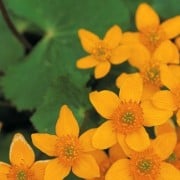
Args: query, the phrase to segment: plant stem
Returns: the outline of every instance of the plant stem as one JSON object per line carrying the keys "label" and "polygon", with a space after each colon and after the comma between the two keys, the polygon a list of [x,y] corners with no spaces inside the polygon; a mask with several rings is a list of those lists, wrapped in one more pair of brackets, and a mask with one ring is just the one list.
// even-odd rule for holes
{"label": "plant stem", "polygon": [[5,21],[11,31],[18,40],[22,43],[25,48],[25,49],[30,50],[32,49],[32,47],[30,43],[24,38],[24,36],[19,33],[14,25],[11,20],[4,5],[3,0],[0,0],[0,10]]}

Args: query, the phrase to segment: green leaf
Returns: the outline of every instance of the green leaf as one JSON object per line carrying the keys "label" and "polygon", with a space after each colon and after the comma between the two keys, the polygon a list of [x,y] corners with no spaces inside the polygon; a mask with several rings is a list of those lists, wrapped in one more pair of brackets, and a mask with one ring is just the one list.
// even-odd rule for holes
{"label": "green leaf", "polygon": [[88,99],[88,89],[82,88],[83,89],[78,88],[77,84],[76,84],[70,80],[72,79],[66,76],[62,76],[57,79],[57,80],[54,84],[54,85],[49,88],[42,105],[39,107],[37,111],[31,119],[37,130],[41,132],[55,133],[55,125],[57,121],[59,113],[60,108],[63,104],[67,104],[70,108],[75,116],[80,126],[85,118],[85,113],[86,111],[90,106]]}
{"label": "green leaf", "polygon": [[27,21],[27,24],[31,24],[35,27],[39,27],[44,33],[42,40],[34,47],[31,53],[20,63],[9,69],[2,81],[4,92],[6,96],[19,110],[24,109],[38,109],[32,119],[34,125],[38,131],[44,131],[53,132],[59,109],[62,104],[68,104],[73,111],[78,120],[79,124],[81,125],[89,108],[88,92],[85,86],[89,78],[89,71],[85,70],[78,70],[76,67],[76,63],[77,59],[85,56],[79,40],[77,34],[78,29],[85,28],[90,30],[102,37],[103,37],[108,28],[115,24],[119,24],[123,29],[127,29],[130,25],[128,7],[125,6],[123,1],[116,0],[108,1],[104,4],[104,0],[96,1],[95,0],[89,1],[79,0],[78,3],[76,1],[54,0],[53,3],[49,0],[39,1],[41,0],[7,0],[6,3],[10,12],[18,17]]}
{"label": "green leaf", "polygon": [[153,4],[153,6],[158,13],[162,20],[166,20],[167,18],[171,18],[171,17],[179,15],[180,10],[179,1],[180,0],[170,0],[172,1],[164,0],[154,0],[152,6]]}
{"label": "green leaf", "polygon": [[0,47],[1,51],[0,56],[0,70],[5,72],[7,69],[9,67],[15,64],[22,58],[23,54],[23,48],[19,41],[16,38],[8,28],[2,16],[0,16]]}
{"label": "green leaf", "polygon": [[52,78],[51,74],[50,72],[52,68],[48,63],[46,60],[45,55],[47,48],[47,44],[45,41],[41,41],[36,47],[31,54],[24,59],[23,62],[18,63],[17,65],[13,67],[8,69],[7,74],[2,80],[3,88],[4,91],[7,98],[11,100],[13,104],[15,104],[18,108],[19,109],[32,109],[36,107],[40,104],[43,99],[43,94],[46,90]]}

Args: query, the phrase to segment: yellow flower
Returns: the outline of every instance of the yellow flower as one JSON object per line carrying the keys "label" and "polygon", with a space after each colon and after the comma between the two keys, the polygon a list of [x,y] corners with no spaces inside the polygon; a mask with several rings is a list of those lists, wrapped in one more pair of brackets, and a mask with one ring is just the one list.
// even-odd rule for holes
{"label": "yellow flower", "polygon": [[[135,58],[130,58],[129,60],[130,64],[134,66],[138,69],[139,73],[143,80],[143,97],[141,98],[146,99],[151,98],[153,94],[159,90],[162,86],[161,77],[160,78],[161,70],[161,66],[165,64],[179,64],[179,54],[177,49],[176,48],[172,49],[167,43],[166,46],[162,46],[155,51],[152,55],[146,51],[141,50],[141,56],[137,57],[133,56]],[[123,73],[117,78],[116,83],[116,84],[119,89],[121,85],[128,75],[128,74]]]}
{"label": "yellow flower", "polygon": [[[91,152],[91,153],[95,158],[100,168],[100,177],[98,178],[94,178],[90,180],[103,180],[105,179],[105,177],[107,171],[114,162],[122,158],[126,158],[127,157],[123,150],[122,149],[119,144],[117,144],[113,146],[109,149],[108,154],[101,150],[96,150]],[[91,179],[87,179],[89,180]]]}
{"label": "yellow flower", "polygon": [[127,32],[124,37],[125,37],[124,41],[127,42],[139,43],[143,45],[145,47],[151,52],[155,51],[158,48],[163,44],[161,43],[170,43],[171,46],[175,46],[170,40],[180,34],[180,16],[176,16],[165,21],[160,24],[160,19],[158,15],[151,6],[146,3],[141,3],[138,7],[136,11],[135,20],[137,29],[140,31],[136,33]]}
{"label": "yellow flower", "polygon": [[161,67],[161,78],[163,85],[164,85],[170,90],[165,90],[159,91],[153,96],[152,101],[155,106],[161,109],[171,111],[176,113],[177,122],[180,126],[180,66],[171,66],[169,67],[165,65]]}
{"label": "yellow flower", "polygon": [[108,74],[110,70],[111,66],[111,64],[119,64],[123,62],[128,59],[129,55],[129,49],[126,45],[122,45],[121,43],[122,37],[122,32],[120,27],[116,25],[115,25],[109,29],[105,35],[104,39],[102,40],[96,35],[91,32],[84,29],[80,29],[78,33],[81,43],[83,48],[89,55],[85,57],[78,60],[77,63],[77,67],[83,69],[95,67],[95,78],[101,78]]}
{"label": "yellow flower", "polygon": [[45,169],[48,163],[48,161],[38,161],[34,162],[35,160],[34,153],[32,149],[21,134],[20,133],[16,133],[14,137],[11,144],[10,149],[9,156],[11,164],[10,165],[6,163],[2,162],[0,162],[0,179],[3,180],[27,180],[25,179],[32,180],[44,180],[44,175]]}
{"label": "yellow flower", "polygon": [[93,131],[90,130],[86,132],[78,138],[79,132],[79,127],[77,122],[71,110],[65,105],[63,105],[60,111],[59,117],[56,124],[56,135],[45,134],[43,133],[38,133],[32,134],[32,138],[33,144],[43,152],[50,156],[57,157],[51,160],[50,160],[48,165],[46,169],[45,176],[44,180],[55,180],[64,179],[69,173],[72,167],[73,173],[77,176],[83,178],[93,178],[99,176],[99,169],[97,164],[93,156],[88,153],[86,153],[95,149],[92,147],[90,138]]}
{"label": "yellow flower", "polygon": [[133,180],[158,180],[162,179],[165,180],[176,179],[180,179],[180,171],[177,169],[172,165],[171,164],[164,161],[172,152],[175,146],[176,142],[176,135],[174,132],[170,132],[165,134],[159,135],[156,139],[152,140],[150,146],[146,149],[140,152],[132,152],[126,155],[128,155],[129,159],[121,159],[117,161],[111,166],[106,175],[105,179],[108,180],[116,179]]}
{"label": "yellow flower", "polygon": [[150,142],[149,137],[143,126],[153,126],[157,125],[162,124],[166,121],[172,116],[172,112],[163,111],[153,107],[151,103],[148,101],[141,102],[142,91],[143,87],[142,84],[142,80],[138,74],[135,74],[125,80],[121,86],[121,91],[120,89],[119,97],[114,93],[110,91],[105,90],[98,92],[97,91],[90,93],[90,100],[93,105],[97,111],[100,115],[107,119],[107,121],[98,127],[93,136],[92,139],[93,146],[99,149],[105,149],[113,145],[118,142],[122,146],[122,140],[126,142],[130,148],[135,150],[140,151],[144,149],[148,146]]}

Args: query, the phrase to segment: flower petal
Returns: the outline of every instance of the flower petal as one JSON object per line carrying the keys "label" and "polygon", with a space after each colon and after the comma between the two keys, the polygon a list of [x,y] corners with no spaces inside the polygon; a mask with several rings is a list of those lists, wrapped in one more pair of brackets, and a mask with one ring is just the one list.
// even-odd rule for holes
{"label": "flower petal", "polygon": [[126,102],[130,101],[135,102],[139,102],[141,100],[143,87],[143,83],[142,79],[138,73],[133,73],[135,74],[131,75],[127,78],[125,79],[127,80],[122,83],[120,92],[119,96],[121,100]]}
{"label": "flower petal", "polygon": [[96,128],[92,128],[94,129],[90,129],[85,132],[79,137],[79,141],[83,148],[84,152],[87,152],[97,150],[93,147],[92,142],[92,138],[96,130]]}
{"label": "flower petal", "polygon": [[82,154],[79,160],[78,158],[78,161],[73,165],[72,170],[75,175],[79,177],[88,179],[98,177],[100,176],[100,173],[98,165],[96,161],[92,155],[87,154],[83,154],[83,156]]}
{"label": "flower petal", "polygon": [[60,110],[59,117],[56,124],[56,132],[57,136],[71,135],[73,135],[77,137],[79,134],[79,126],[76,119],[73,114],[69,107],[67,105],[63,105]]}
{"label": "flower petal", "polygon": [[164,160],[168,158],[172,153],[174,149],[177,142],[177,139],[176,132],[168,132],[170,133],[165,133],[157,136],[153,141],[152,139],[152,146],[157,155],[162,159],[160,160]]}
{"label": "flower petal", "polygon": [[94,157],[96,161],[99,166],[99,167],[103,164],[105,163],[103,162],[108,162],[109,161],[109,157],[108,157],[107,153],[102,150],[96,150],[89,153]]}
{"label": "flower petal", "polygon": [[90,100],[90,101],[98,113],[103,117],[107,119],[109,119],[114,111],[119,105],[120,104],[120,100],[119,98],[114,92],[106,90],[104,90],[99,92],[97,91],[91,92],[89,96]]}
{"label": "flower petal", "polygon": [[18,133],[14,135],[10,148],[9,156],[11,164],[19,166],[23,165],[22,164],[28,167],[30,167],[33,163],[35,159],[35,157],[34,153],[32,149],[25,139],[22,134]]}
{"label": "flower petal", "polygon": [[153,10],[151,6],[146,3],[141,3],[138,7],[136,11],[136,26],[139,31],[143,30],[144,28],[149,27],[155,26],[155,27],[159,25],[160,21],[158,14]]}
{"label": "flower petal", "polygon": [[31,135],[32,141],[35,146],[39,149],[46,154],[50,156],[56,156],[57,154],[55,152],[55,148],[57,141],[58,137],[56,135],[52,135],[43,133],[35,133]]}
{"label": "flower petal", "polygon": [[59,161],[57,157],[56,159],[50,160],[50,161],[47,166],[46,169],[45,173],[45,177],[44,180],[61,180],[65,178],[69,173],[71,169],[71,167],[69,166],[63,166]]}
{"label": "flower petal", "polygon": [[180,171],[171,164],[164,162],[162,162],[161,165],[160,174],[158,178],[157,176],[157,180],[176,180],[180,179]]}
{"label": "flower petal", "polygon": [[158,48],[156,50],[153,56],[158,62],[168,64],[166,63],[178,64],[179,62],[179,54],[178,49],[175,44],[170,41],[171,40],[167,40],[163,42],[162,42]]}
{"label": "flower petal", "polygon": [[126,136],[122,134],[118,133],[117,135],[117,139],[119,144],[123,150],[127,157],[131,157],[131,156],[134,152],[134,150],[133,150],[129,147],[125,141],[125,138]]}
{"label": "flower petal", "polygon": [[79,37],[83,48],[86,52],[91,53],[93,48],[94,48],[95,44],[100,40],[98,36],[91,32],[85,29],[81,29],[78,31],[78,35]]}
{"label": "flower petal", "polygon": [[144,125],[147,126],[153,126],[160,125],[166,122],[173,114],[173,112],[172,111],[164,110],[159,109],[153,106],[153,104],[149,101],[146,101],[142,102],[141,106],[143,110],[144,116]]}
{"label": "flower petal", "polygon": [[143,86],[142,101],[149,100],[150,100],[155,93],[161,89],[153,84],[147,84],[149,83],[143,85]]}
{"label": "flower petal", "polygon": [[130,47],[126,45],[121,45],[112,51],[112,55],[110,61],[112,64],[118,64],[122,63],[127,60],[130,56]]}
{"label": "flower petal", "polygon": [[126,77],[127,78],[132,74],[122,73],[117,77],[116,81],[116,85],[119,89],[120,88],[123,82],[126,81]]}
{"label": "flower petal", "polygon": [[122,32],[121,28],[117,25],[115,25],[109,29],[106,34],[104,38],[104,41],[111,47],[109,48],[114,48],[118,46],[121,41],[122,37]]}
{"label": "flower petal", "polygon": [[124,33],[123,34],[122,39],[122,43],[125,44],[131,45],[132,44],[141,42],[139,40],[139,32],[126,32]]}
{"label": "flower petal", "polygon": [[148,134],[143,127],[134,132],[130,134],[127,134],[126,138],[125,139],[126,142],[129,147],[136,151],[142,151],[147,148],[150,144],[150,140]]}
{"label": "flower petal", "polygon": [[2,162],[0,162],[0,179],[3,180],[8,180],[7,175],[9,172],[11,166],[9,164]]}
{"label": "flower petal", "polygon": [[167,65],[162,65],[160,68],[160,74],[161,80],[163,84],[164,85],[170,89],[172,90],[172,89],[176,88],[176,87],[179,83],[179,81],[178,76],[177,78],[171,70]]}
{"label": "flower petal", "polygon": [[87,56],[77,60],[76,66],[79,68],[84,69],[86,69],[94,67],[100,62],[94,58],[92,57],[94,56],[89,55],[91,56]]}
{"label": "flower petal", "polygon": [[40,180],[44,180],[45,171],[49,161],[45,160],[43,161],[36,161],[31,168],[32,171],[35,178],[35,179]]}
{"label": "flower petal", "polygon": [[105,178],[107,180],[116,180],[118,177],[118,179],[127,180],[131,180],[135,179],[131,176],[130,169],[130,161],[127,159],[122,159],[120,160],[119,160],[114,163],[113,164],[107,172]]}
{"label": "flower petal", "polygon": [[109,73],[111,66],[110,62],[109,61],[105,61],[100,63],[95,67],[95,72],[94,72],[96,80],[97,79],[102,78],[103,77]]}
{"label": "flower petal", "polygon": [[95,133],[94,134],[92,141],[93,146],[98,149],[106,149],[117,143],[116,135],[113,129],[112,124],[110,120],[107,121],[98,127]]}
{"label": "flower petal", "polygon": [[120,143],[118,143],[114,145],[110,148],[109,149],[109,155],[111,162],[112,163],[120,159],[124,158],[128,157],[127,156],[120,145],[118,144]]}
{"label": "flower petal", "polygon": [[179,33],[180,35],[180,16],[176,16],[174,17],[169,19],[165,21],[161,24],[161,26],[165,32],[169,39],[176,37]]}
{"label": "flower petal", "polygon": [[176,110],[176,105],[174,101],[173,96],[171,92],[167,90],[164,90],[156,92],[152,98],[152,102],[156,107],[161,109],[173,111]]}
{"label": "flower petal", "polygon": [[131,48],[131,57],[129,59],[129,63],[133,66],[134,66],[139,69],[141,70],[145,66],[149,63],[150,59],[150,54],[147,48],[144,46],[140,44],[136,44],[132,47]]}
{"label": "flower petal", "polygon": [[179,126],[180,126],[180,110],[178,110],[176,114],[176,119],[178,120],[176,120]]}
{"label": "flower petal", "polygon": [[175,132],[175,126],[171,119],[170,120],[163,124],[158,126],[155,126],[154,129],[155,135],[158,136],[162,134],[173,132]]}

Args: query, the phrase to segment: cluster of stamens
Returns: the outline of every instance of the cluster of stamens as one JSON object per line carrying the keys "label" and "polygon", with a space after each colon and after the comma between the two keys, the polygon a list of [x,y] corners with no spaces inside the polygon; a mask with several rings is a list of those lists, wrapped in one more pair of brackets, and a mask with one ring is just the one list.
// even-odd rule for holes
{"label": "cluster of stamens", "polygon": [[140,35],[140,41],[152,52],[158,47],[163,40],[165,40],[165,32],[164,34],[163,30],[158,27],[147,27],[143,29]]}
{"label": "cluster of stamens", "polygon": [[121,102],[121,103],[114,112],[111,117],[110,120],[112,120],[113,127],[116,132],[119,133],[126,134],[131,133],[135,131],[141,127],[142,127],[143,123],[143,114],[142,109],[138,103],[134,102]]}
{"label": "cluster of stamens", "polygon": [[72,166],[74,162],[78,159],[82,150],[82,148],[78,139],[78,138],[72,135],[65,135],[67,136],[63,136],[58,139],[56,145],[56,154],[58,154],[59,161],[65,165],[66,166]]}
{"label": "cluster of stamens", "polygon": [[109,61],[111,57],[111,51],[107,44],[105,42],[101,41],[99,41],[95,46],[95,47],[92,51],[93,56],[99,61]]}

